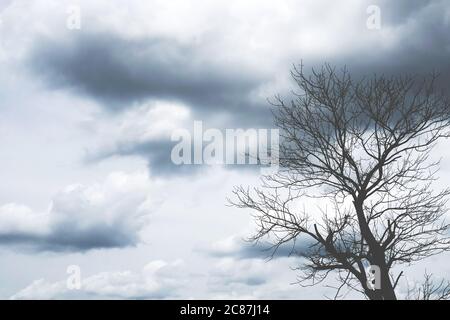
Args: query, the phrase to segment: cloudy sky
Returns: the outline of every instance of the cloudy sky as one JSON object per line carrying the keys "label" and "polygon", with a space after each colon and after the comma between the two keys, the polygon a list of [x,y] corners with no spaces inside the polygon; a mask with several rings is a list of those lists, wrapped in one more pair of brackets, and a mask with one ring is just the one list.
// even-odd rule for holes
{"label": "cloudy sky", "polygon": [[[272,128],[272,120],[267,99],[275,94],[288,94],[293,87],[289,79],[289,69],[301,60],[308,68],[326,62],[348,67],[355,74],[382,73],[386,74],[440,72],[443,86],[450,80],[450,3],[445,0],[358,0],[204,1],[184,0],[108,1],[0,0],[0,298],[323,298],[334,291],[325,287],[303,288],[295,284],[297,273],[291,269],[302,261],[282,251],[269,262],[263,246],[252,246],[243,241],[254,230],[249,212],[228,207],[226,200],[235,185],[258,185],[259,171],[216,166],[175,166],[170,159],[172,131],[181,128],[191,129],[195,119],[212,128]],[[411,281],[426,270],[450,278],[449,255],[444,255],[412,268],[409,274]],[[67,267],[80,266],[82,281],[81,290],[67,288]],[[449,183],[450,158],[442,153],[442,185]],[[380,29],[373,25],[374,8],[380,10]]]}

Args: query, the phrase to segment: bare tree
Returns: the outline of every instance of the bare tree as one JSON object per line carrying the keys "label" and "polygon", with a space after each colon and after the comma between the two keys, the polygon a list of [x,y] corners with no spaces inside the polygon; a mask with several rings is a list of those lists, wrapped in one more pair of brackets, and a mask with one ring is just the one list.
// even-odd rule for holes
{"label": "bare tree", "polygon": [[[300,90],[294,93],[294,99],[287,104],[278,95],[273,103],[275,122],[281,131],[280,169],[276,174],[264,176],[262,186],[258,188],[236,187],[231,203],[237,207],[253,209],[259,231],[250,239],[255,241],[271,238],[274,251],[281,245],[297,241],[309,241],[309,248],[299,281],[304,285],[313,285],[321,282],[332,272],[340,281],[335,298],[340,297],[342,288],[358,290],[369,299],[397,299],[395,290],[404,271],[394,274],[393,266],[408,264],[448,250],[450,243],[447,233],[449,225],[444,221],[446,200],[450,190],[444,190],[436,193],[431,189],[440,163],[429,160],[430,152],[440,139],[449,137],[450,102],[436,87],[436,76],[427,77],[401,76],[395,77],[375,76],[355,81],[347,70],[338,71],[329,65],[325,65],[319,70],[313,70],[308,76],[302,66],[295,67],[291,73]],[[318,215],[298,208],[302,201],[307,201],[309,197],[318,197],[327,208]],[[381,289],[371,285],[368,270],[369,265],[379,267]]]}
{"label": "bare tree", "polygon": [[419,286],[416,285],[410,289],[408,285],[408,288],[406,298],[408,300],[446,300],[450,299],[450,282],[442,280],[436,284],[432,279],[433,275],[431,274],[425,273],[424,277],[425,279],[423,283]]}

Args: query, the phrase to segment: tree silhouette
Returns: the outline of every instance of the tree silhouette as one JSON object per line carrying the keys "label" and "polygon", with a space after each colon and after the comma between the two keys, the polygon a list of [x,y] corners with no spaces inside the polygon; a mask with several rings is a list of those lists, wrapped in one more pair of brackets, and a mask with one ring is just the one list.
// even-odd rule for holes
{"label": "tree silhouette", "polygon": [[[298,268],[302,271],[299,281],[303,285],[313,285],[321,282],[331,274],[335,274],[340,282],[335,298],[341,297],[343,288],[360,291],[370,300],[397,300],[396,289],[403,272],[394,272],[393,266],[404,266],[450,249],[450,239],[447,235],[449,226],[444,220],[446,212],[446,200],[450,190],[432,191],[432,183],[436,178],[439,162],[430,160],[430,152],[440,139],[449,137],[450,101],[437,88],[435,74],[428,77],[402,76],[389,77],[376,75],[355,81],[346,69],[339,71],[329,65],[325,65],[318,70],[313,69],[309,75],[305,73],[303,66],[294,67],[291,74],[299,89],[288,104],[278,95],[273,103],[275,122],[280,131],[280,168],[277,173],[263,177],[261,188],[236,187],[231,203],[237,207],[253,209],[258,230],[251,240],[271,239],[274,251],[282,245],[298,241],[307,241],[308,251],[302,253],[307,261]],[[323,205],[320,215],[299,209],[302,201],[307,201],[309,197],[320,198]],[[380,273],[380,287],[370,285],[368,266],[378,266]]]}
{"label": "tree silhouette", "polygon": [[408,300],[446,300],[450,299],[450,283],[443,280],[435,284],[432,280],[432,275],[425,273],[424,277],[425,279],[423,283],[419,286],[418,288],[416,284],[412,289],[408,287],[407,294],[405,298]]}

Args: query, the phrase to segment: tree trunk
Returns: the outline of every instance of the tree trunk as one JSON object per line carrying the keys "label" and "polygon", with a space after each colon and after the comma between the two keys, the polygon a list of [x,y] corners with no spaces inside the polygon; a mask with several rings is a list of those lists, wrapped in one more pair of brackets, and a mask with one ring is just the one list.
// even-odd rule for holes
{"label": "tree trunk", "polygon": [[[373,264],[380,268],[380,289],[371,290],[367,288],[365,291],[370,300],[397,300],[393,285],[389,275],[389,269],[386,263],[384,252],[382,248],[373,235],[367,222],[364,214],[363,205],[364,200],[358,200],[353,202],[356,210],[361,234],[364,240],[366,241],[373,256]],[[364,283],[362,287],[366,287]]]}

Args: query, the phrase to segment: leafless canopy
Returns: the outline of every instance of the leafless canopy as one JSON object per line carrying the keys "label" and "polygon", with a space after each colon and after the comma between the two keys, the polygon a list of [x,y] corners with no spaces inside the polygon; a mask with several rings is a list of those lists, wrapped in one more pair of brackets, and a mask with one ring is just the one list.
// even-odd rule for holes
{"label": "leafless canopy", "polygon": [[415,284],[412,288],[408,286],[407,292],[406,299],[411,300],[446,300],[450,299],[450,282],[442,280],[437,283],[433,281],[433,275],[431,274],[425,273],[424,278],[425,278],[424,282],[420,285]]}
{"label": "leafless canopy", "polygon": [[[431,188],[440,163],[429,160],[430,152],[438,141],[449,136],[450,102],[436,87],[436,76],[424,77],[404,76],[394,77],[376,76],[354,81],[348,71],[326,66],[307,75],[302,66],[293,69],[292,76],[300,90],[289,104],[276,96],[274,116],[281,135],[279,173],[264,177],[262,187],[252,189],[236,186],[232,203],[237,207],[253,209],[259,231],[251,238],[256,241],[268,237],[273,240],[274,249],[286,243],[301,239],[309,239],[310,243],[300,280],[301,284],[317,284],[333,272],[341,282],[335,297],[341,297],[343,288],[358,290],[370,299],[397,299],[395,291],[403,271],[394,275],[393,266],[406,265],[450,249],[450,240],[447,236],[449,225],[445,222],[447,190],[435,192]],[[299,208],[302,201],[307,201],[308,197],[317,197],[329,208],[318,215]],[[368,265],[377,265],[381,271],[381,289],[372,287],[368,282]]]}

